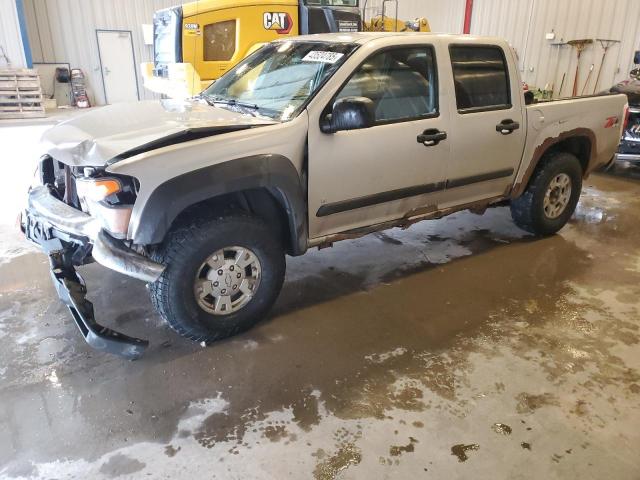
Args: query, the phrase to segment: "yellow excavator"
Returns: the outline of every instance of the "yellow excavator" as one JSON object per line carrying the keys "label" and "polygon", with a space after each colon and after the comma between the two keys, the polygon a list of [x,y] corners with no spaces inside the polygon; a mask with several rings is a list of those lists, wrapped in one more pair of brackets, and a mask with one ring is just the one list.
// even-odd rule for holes
{"label": "yellow excavator", "polygon": [[[145,87],[157,93],[174,98],[184,98],[192,96],[200,92],[240,61],[266,43],[283,37],[317,33],[369,31],[431,31],[427,19],[417,19],[411,22],[402,22],[397,19],[398,0],[383,0],[381,13],[367,21],[365,17],[367,1],[361,11],[358,0],[200,0],[155,12],[153,23],[154,54],[153,62],[141,64]],[[386,14],[386,3],[394,3],[396,7],[395,18]]]}

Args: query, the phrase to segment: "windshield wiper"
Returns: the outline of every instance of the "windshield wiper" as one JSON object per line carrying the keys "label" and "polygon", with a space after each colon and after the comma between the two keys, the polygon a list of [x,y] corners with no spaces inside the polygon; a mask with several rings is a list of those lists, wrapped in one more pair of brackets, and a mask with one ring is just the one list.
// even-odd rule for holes
{"label": "windshield wiper", "polygon": [[260,109],[258,105],[246,102],[239,101],[235,99],[229,99],[206,95],[201,95],[209,105],[214,106],[217,104],[220,104],[232,106],[236,106],[256,111]]}

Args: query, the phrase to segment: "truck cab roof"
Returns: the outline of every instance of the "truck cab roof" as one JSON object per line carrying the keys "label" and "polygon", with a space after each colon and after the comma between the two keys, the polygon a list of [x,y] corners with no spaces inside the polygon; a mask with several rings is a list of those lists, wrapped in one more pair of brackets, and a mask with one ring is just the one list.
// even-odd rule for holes
{"label": "truck cab roof", "polygon": [[392,46],[397,38],[407,39],[407,38],[424,40],[428,38],[431,41],[443,41],[449,43],[489,43],[499,45],[504,45],[508,43],[500,37],[467,35],[425,32],[356,32],[354,33],[333,33],[306,35],[283,39],[280,41],[292,41],[296,42],[313,41],[320,41],[338,43],[350,43],[363,44],[378,40],[387,40]]}

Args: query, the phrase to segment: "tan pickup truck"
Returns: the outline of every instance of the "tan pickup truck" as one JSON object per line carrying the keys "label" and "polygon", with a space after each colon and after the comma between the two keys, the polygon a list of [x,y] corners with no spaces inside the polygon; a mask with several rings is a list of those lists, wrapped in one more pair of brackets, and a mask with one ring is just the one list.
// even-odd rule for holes
{"label": "tan pickup truck", "polygon": [[480,210],[509,202],[515,223],[532,234],[551,235],[564,226],[577,206],[584,177],[613,160],[625,120],[627,99],[623,94],[566,99],[526,106],[514,52],[502,39],[455,35],[360,33],[305,36],[270,43],[251,55],[196,98],[186,101],[153,101],[109,106],[55,127],[43,137],[49,154],[43,157],[22,222],[27,237],[41,245],[50,257],[54,283],[87,341],[95,347],[130,357],[139,357],[147,343],[96,324],[83,281],[74,267],[93,261],[149,283],[152,301],[161,315],[180,334],[199,342],[211,342],[249,328],[267,313],[279,294],[285,273],[285,255],[303,255],[307,250],[381,230],[439,217],[465,209]]}

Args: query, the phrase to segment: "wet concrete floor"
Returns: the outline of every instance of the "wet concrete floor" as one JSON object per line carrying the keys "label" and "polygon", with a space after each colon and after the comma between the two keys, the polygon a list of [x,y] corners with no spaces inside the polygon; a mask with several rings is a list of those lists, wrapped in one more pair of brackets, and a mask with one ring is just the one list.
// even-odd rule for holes
{"label": "wet concrete floor", "polygon": [[100,321],[128,333],[150,339],[152,347],[140,361],[130,362],[91,350],[83,342],[49,282],[46,258],[27,245],[5,225],[0,231],[0,478],[196,478],[239,479],[486,478],[497,479],[640,478],[640,407],[640,175],[631,168],[590,177],[574,220],[558,235],[543,239],[530,238],[512,224],[507,208],[490,209],[483,217],[464,212],[447,218],[338,244],[333,248],[288,261],[287,283],[272,315],[251,331],[204,349],[173,334],[152,310],[144,285],[94,265],[82,268]]}

